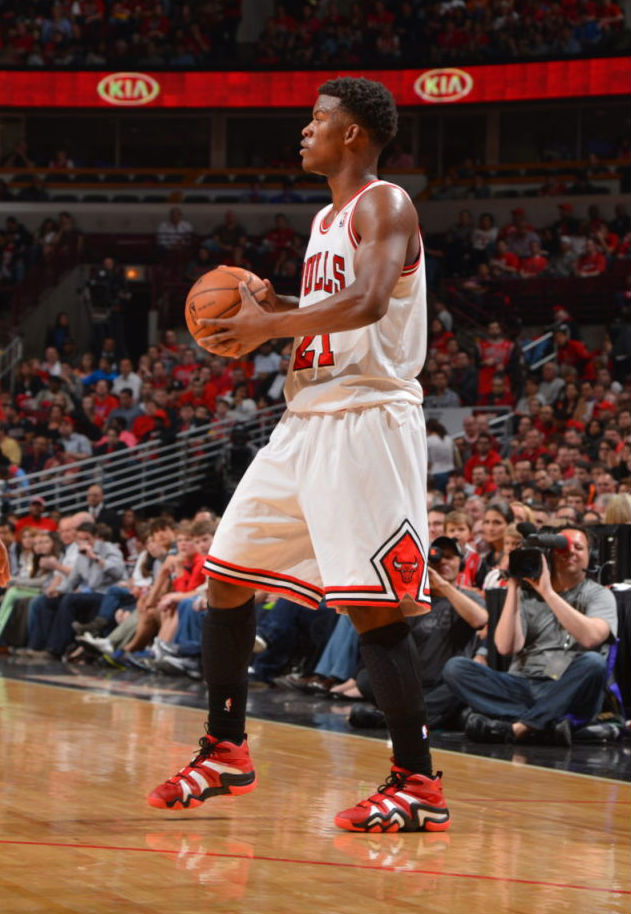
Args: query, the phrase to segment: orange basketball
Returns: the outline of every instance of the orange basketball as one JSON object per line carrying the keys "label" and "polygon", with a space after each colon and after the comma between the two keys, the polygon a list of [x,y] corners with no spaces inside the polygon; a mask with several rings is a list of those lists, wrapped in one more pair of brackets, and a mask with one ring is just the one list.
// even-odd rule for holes
{"label": "orange basketball", "polygon": [[241,305],[241,299],[238,287],[239,282],[246,282],[255,298],[260,301],[265,297],[266,288],[261,279],[251,272],[235,266],[221,266],[202,275],[191,288],[187,296],[185,307],[185,319],[190,333],[196,340],[210,334],[213,329],[212,325],[199,325],[199,319],[210,319],[218,317],[230,317],[237,313]]}

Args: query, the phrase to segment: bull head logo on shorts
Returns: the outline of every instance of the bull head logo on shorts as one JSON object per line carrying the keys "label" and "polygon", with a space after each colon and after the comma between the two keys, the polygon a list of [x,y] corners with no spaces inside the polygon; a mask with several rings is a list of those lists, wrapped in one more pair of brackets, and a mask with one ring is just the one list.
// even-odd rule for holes
{"label": "bull head logo on shorts", "polygon": [[425,561],[416,536],[411,535],[410,530],[403,528],[390,542],[385,544],[377,558],[390,583],[391,588],[400,600],[406,594],[416,601],[422,600],[424,596],[421,592],[425,570]]}
{"label": "bull head logo on shorts", "polygon": [[404,583],[410,583],[414,580],[414,576],[418,569],[419,565],[419,561],[417,555],[412,556],[406,553],[398,552],[393,559],[393,567],[396,572],[400,574]]}

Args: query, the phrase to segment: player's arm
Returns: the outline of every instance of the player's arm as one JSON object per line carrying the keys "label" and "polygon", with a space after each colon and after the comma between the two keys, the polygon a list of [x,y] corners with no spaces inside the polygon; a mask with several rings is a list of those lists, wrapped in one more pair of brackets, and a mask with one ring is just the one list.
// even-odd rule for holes
{"label": "player's arm", "polygon": [[381,186],[362,197],[355,210],[354,226],[361,239],[354,259],[355,281],[343,290],[311,306],[279,313],[267,312],[259,306],[245,284],[241,284],[242,306],[235,318],[209,320],[218,327],[217,331],[198,341],[211,349],[228,344],[234,357],[247,353],[269,339],[316,335],[351,330],[376,322],[385,314],[390,296],[405,264],[411,238],[416,238],[419,229],[416,212],[409,198],[399,189],[389,186]]}

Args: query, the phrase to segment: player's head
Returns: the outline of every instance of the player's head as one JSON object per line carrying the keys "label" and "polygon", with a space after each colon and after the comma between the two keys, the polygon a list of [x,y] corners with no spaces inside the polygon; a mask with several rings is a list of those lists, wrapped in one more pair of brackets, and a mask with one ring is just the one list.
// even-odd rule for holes
{"label": "player's head", "polygon": [[375,162],[379,153],[397,132],[397,112],[393,97],[382,84],[361,78],[349,78],[345,77],[327,81],[320,86],[311,121],[304,129],[301,153],[305,170],[322,174],[330,173],[331,168],[337,166],[344,151],[350,151],[368,164]]}
{"label": "player's head", "polygon": [[372,141],[380,150],[395,137],[398,127],[398,116],[395,102],[391,93],[383,84],[363,78],[340,77],[325,82],[317,89],[320,96],[324,95],[339,99],[340,105],[344,112],[365,129]]}

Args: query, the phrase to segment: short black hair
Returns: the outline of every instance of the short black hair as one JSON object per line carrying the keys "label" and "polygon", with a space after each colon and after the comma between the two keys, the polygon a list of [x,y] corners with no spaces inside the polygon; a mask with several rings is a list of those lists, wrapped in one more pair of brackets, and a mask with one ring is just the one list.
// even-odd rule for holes
{"label": "short black hair", "polygon": [[398,114],[393,96],[383,84],[363,78],[339,77],[328,81],[319,86],[318,93],[338,98],[346,111],[356,118],[359,124],[366,129],[376,145],[383,149],[395,136],[398,128]]}

